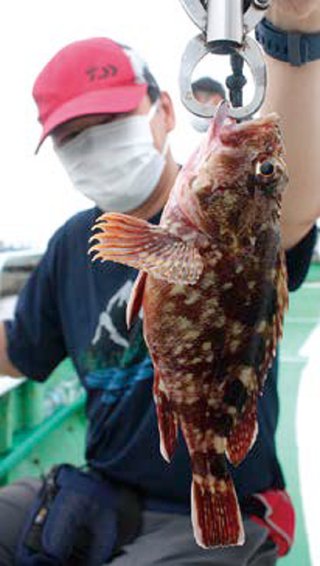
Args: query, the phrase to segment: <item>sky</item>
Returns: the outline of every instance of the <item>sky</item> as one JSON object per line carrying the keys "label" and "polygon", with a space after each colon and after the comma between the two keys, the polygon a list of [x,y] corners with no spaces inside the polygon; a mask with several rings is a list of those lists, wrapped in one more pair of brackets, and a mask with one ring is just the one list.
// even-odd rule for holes
{"label": "sky", "polygon": [[[70,0],[56,0],[52,3],[41,0],[28,0],[28,2],[5,2],[0,27],[0,49],[2,79],[1,98],[1,153],[2,179],[0,217],[0,241],[16,245],[45,246],[52,233],[69,217],[77,211],[92,206],[90,202],[75,191],[52,150],[50,139],[45,142],[38,155],[34,153],[41,131],[37,118],[36,106],[32,98],[32,87],[37,75],[58,50],[73,41],[96,36],[106,36],[134,47],[148,63],[162,88],[170,93],[176,110],[177,125],[170,137],[171,148],[177,161],[183,163],[199,140],[190,123],[190,115],[181,103],[178,82],[181,57],[189,40],[200,32],[185,12],[179,0],[124,0],[116,2],[109,0],[92,0],[85,2]],[[206,73],[223,82],[230,71],[228,57],[210,55],[204,58],[195,70],[194,79]]]}

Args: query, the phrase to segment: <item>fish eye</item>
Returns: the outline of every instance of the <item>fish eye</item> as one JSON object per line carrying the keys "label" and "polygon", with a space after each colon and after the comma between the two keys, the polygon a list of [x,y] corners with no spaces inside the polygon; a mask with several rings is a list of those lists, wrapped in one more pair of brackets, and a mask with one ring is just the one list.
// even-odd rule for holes
{"label": "fish eye", "polygon": [[274,164],[270,161],[266,160],[267,161],[259,162],[257,165],[256,171],[258,175],[268,178],[273,176],[275,172],[275,168]]}

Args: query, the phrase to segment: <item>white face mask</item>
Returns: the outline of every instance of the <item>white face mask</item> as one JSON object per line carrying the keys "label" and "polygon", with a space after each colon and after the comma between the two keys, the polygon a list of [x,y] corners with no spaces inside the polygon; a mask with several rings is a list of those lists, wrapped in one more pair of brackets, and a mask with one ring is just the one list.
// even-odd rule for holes
{"label": "white face mask", "polygon": [[145,202],[153,192],[159,181],[165,166],[165,154],[168,146],[166,142],[161,153],[154,147],[154,142],[149,123],[157,109],[157,105],[153,105],[147,115],[137,115],[119,119],[109,123],[89,127],[82,131],[77,137],[60,147],[55,147],[55,151],[62,163],[76,189],[93,201],[98,207],[104,211],[127,212],[137,208]]}

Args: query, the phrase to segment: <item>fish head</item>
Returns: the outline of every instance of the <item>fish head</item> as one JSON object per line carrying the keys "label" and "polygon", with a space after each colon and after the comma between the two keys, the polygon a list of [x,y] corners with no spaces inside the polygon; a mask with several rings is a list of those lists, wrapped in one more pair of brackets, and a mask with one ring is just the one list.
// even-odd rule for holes
{"label": "fish head", "polygon": [[220,105],[215,118],[211,123],[205,139],[186,167],[185,191],[182,195],[182,208],[187,200],[187,214],[195,220],[201,229],[209,234],[219,225],[220,229],[245,232],[246,228],[251,234],[254,223],[271,220],[280,215],[281,198],[288,179],[287,169],[284,158],[285,153],[279,118],[274,114],[238,124],[227,116],[227,102]]}

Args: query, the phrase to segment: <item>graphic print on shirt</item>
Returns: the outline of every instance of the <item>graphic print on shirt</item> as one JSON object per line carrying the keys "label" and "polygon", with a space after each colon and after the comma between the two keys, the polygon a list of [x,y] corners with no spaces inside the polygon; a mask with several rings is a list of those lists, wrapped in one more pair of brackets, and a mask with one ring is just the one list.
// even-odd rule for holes
{"label": "graphic print on shirt", "polygon": [[102,335],[104,328],[109,334],[109,338],[111,342],[122,347],[127,348],[129,347],[129,342],[127,338],[121,334],[121,329],[118,330],[113,321],[112,314],[113,308],[126,308],[133,286],[133,281],[127,281],[109,301],[105,310],[99,317],[99,323],[92,341],[93,345],[97,344]]}
{"label": "graphic print on shirt", "polygon": [[97,325],[92,338],[90,347],[83,353],[83,361],[87,369],[85,379],[85,385],[88,390],[99,390],[101,394],[100,398],[103,403],[110,404],[116,403],[119,399],[129,395],[136,383],[140,381],[153,378],[153,370],[151,361],[148,355],[148,351],[142,335],[142,312],[129,332],[127,329],[125,317],[127,304],[129,300],[133,286],[133,280],[127,280],[109,299],[105,308],[99,315]]}

